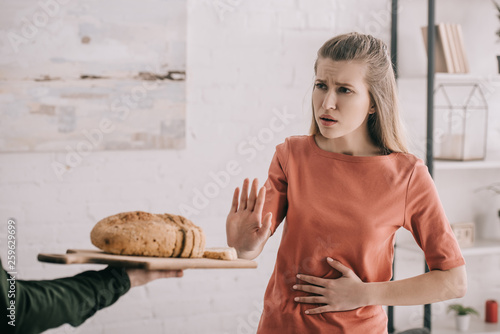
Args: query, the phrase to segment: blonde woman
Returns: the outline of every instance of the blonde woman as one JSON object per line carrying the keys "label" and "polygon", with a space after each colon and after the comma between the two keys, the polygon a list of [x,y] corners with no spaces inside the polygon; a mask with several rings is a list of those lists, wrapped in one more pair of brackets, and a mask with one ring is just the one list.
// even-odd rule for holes
{"label": "blonde woman", "polygon": [[[290,137],[277,146],[264,187],[258,189],[258,181],[245,180],[241,192],[236,188],[226,226],[228,244],[236,248],[240,258],[253,259],[259,255],[268,239],[285,218],[283,233],[274,268],[264,298],[264,308],[258,329],[258,334],[277,333],[387,333],[387,317],[381,305],[411,305],[431,303],[464,296],[466,289],[465,263],[441,204],[434,184],[423,161],[407,151],[400,123],[394,74],[386,45],[372,36],[354,33],[334,37],[321,47],[314,67],[315,79],[312,101],[313,112],[310,135]],[[410,231],[424,252],[430,272],[408,279],[391,281],[395,233],[401,227]]]}

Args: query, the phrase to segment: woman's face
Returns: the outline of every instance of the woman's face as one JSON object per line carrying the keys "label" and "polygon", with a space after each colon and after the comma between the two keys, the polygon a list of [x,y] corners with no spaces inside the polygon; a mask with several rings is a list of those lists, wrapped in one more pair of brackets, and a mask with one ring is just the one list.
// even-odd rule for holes
{"label": "woman's face", "polygon": [[312,98],[314,111],[314,116],[321,133],[325,138],[331,139],[349,136],[366,135],[368,131],[367,126],[368,114],[375,112],[365,80],[366,65],[360,62],[352,61],[334,61],[330,59],[323,58],[319,58],[317,64],[317,70]]}

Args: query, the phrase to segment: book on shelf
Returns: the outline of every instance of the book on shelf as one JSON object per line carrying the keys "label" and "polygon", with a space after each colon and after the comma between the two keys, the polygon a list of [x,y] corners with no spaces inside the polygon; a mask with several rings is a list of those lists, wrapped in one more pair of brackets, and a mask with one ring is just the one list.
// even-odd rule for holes
{"label": "book on shelf", "polygon": [[457,24],[450,24],[453,39],[456,51],[457,59],[457,63],[458,73],[465,73],[465,66],[463,61],[462,52],[461,50],[459,41]]}
{"label": "book on shelf", "polygon": [[452,57],[447,36],[445,24],[440,22],[436,27],[438,34],[439,38],[436,38],[436,47],[440,47],[443,51],[445,64],[444,65],[444,70],[440,71],[439,72],[436,68],[436,72],[454,73],[455,69],[453,65]]}
{"label": "book on shelf", "polygon": [[[434,64],[435,68],[435,72],[453,73],[453,69],[449,67],[452,66],[451,58],[449,60],[445,57],[451,57],[452,54],[447,54],[443,48],[444,43],[442,41],[443,36],[438,33],[436,34],[435,49],[434,58],[435,62]],[[428,27],[422,27],[422,33],[427,53],[428,51]]]}
{"label": "book on shelf", "polygon": [[461,25],[456,24],[457,36],[457,42],[459,46],[460,53],[462,62],[462,67],[464,71],[463,73],[469,73],[469,66],[465,50],[464,42],[463,38],[463,34],[461,26]]}
{"label": "book on shelf", "polygon": [[453,25],[451,24],[445,24],[448,42],[452,57],[453,66],[455,70],[454,73],[461,73],[460,61],[459,60],[458,50],[455,39]]}
{"label": "book on shelf", "polygon": [[[438,23],[435,28],[435,52],[434,56],[435,62],[435,72],[448,73],[468,73],[469,69],[463,41],[463,36],[461,26],[457,24],[442,23]],[[422,33],[426,51],[428,51],[428,27],[422,27]]]}

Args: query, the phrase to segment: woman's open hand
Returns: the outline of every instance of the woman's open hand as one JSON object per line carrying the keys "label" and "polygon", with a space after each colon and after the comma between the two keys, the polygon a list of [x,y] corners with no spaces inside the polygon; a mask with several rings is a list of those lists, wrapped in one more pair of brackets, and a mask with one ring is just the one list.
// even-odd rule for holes
{"label": "woman's open hand", "polygon": [[254,179],[251,186],[250,195],[248,195],[249,179],[244,179],[240,201],[238,200],[239,196],[239,188],[236,188],[233,196],[232,205],[226,221],[226,229],[228,246],[234,247],[238,253],[238,257],[243,258],[252,259],[258,256],[264,245],[270,235],[271,218],[272,214],[269,212],[262,220],[262,213],[265,200],[266,189],[262,186],[257,195],[258,185],[258,180]]}
{"label": "woman's open hand", "polygon": [[327,312],[344,311],[351,310],[367,305],[365,304],[366,294],[363,288],[365,284],[361,280],[352,270],[339,262],[327,257],[327,263],[342,274],[341,278],[333,279],[326,279],[302,274],[298,274],[297,278],[311,284],[299,284],[292,286],[295,289],[316,295],[312,296],[294,297],[294,301],[301,303],[324,304],[326,305],[304,311],[307,314],[317,314]]}

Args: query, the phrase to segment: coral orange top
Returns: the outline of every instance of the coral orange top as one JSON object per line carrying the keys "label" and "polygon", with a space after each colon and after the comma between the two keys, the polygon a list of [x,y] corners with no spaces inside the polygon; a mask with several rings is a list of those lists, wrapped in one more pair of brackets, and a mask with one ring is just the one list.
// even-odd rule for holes
{"label": "coral orange top", "polygon": [[401,227],[408,229],[424,252],[429,269],[445,270],[460,266],[465,263],[442,206],[432,179],[422,160],[410,154],[396,153],[383,156],[352,156],[325,151],[318,147],[313,136],[292,136],[277,146],[265,185],[267,193],[263,214],[273,212],[272,234],[286,216],[275,266],[264,297],[264,308],[258,328],[258,334],[279,333],[387,333],[387,318],[382,306],[366,306],[351,311],[322,313],[317,315],[306,315],[303,311],[320,305],[297,303],[292,298],[305,293],[293,290],[292,286],[297,283],[304,283],[295,278],[298,273],[333,279],[340,277],[340,273],[327,264],[326,257],[332,257],[350,268],[365,282],[389,281],[392,275],[392,264],[396,231]]}

